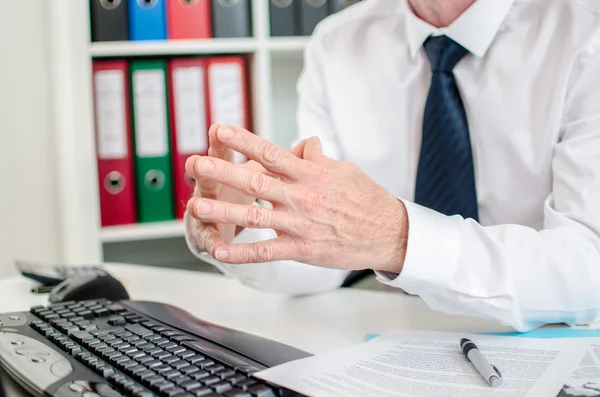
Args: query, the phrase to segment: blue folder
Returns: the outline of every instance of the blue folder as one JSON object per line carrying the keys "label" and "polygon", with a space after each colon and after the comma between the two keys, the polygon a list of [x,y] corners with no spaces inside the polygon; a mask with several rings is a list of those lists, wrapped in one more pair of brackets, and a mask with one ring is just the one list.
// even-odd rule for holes
{"label": "blue folder", "polygon": [[167,38],[166,27],[166,8],[165,4],[166,0],[128,0],[129,22],[129,36],[130,40],[164,40]]}
{"label": "blue folder", "polygon": [[[485,335],[512,336],[530,338],[541,338],[545,339],[550,338],[569,338],[592,337],[600,337],[600,329],[563,328],[553,328],[551,329],[540,329],[524,333],[514,332],[495,332],[479,333]],[[379,336],[379,334],[374,334],[370,333],[366,335],[366,341],[369,341]]]}

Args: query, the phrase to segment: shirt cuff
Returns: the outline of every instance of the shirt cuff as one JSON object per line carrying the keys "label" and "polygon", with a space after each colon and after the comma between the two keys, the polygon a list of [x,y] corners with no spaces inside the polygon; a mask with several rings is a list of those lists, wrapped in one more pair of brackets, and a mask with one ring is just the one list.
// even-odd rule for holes
{"label": "shirt cuff", "polygon": [[399,275],[387,272],[376,272],[378,281],[388,285],[402,289],[411,294],[423,294],[433,290],[447,289],[452,281],[456,272],[459,263],[461,242],[461,230],[464,219],[459,216],[447,216],[414,203],[403,200],[408,216],[409,230],[406,257],[402,270]]}

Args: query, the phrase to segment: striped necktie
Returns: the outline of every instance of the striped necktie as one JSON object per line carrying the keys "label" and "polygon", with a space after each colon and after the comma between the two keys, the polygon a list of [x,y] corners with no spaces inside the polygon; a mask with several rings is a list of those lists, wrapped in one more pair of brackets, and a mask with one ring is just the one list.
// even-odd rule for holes
{"label": "striped necktie", "polygon": [[429,37],[423,44],[432,69],[432,78],[424,113],[422,141],[415,190],[415,202],[446,215],[458,215],[478,221],[478,211],[473,160],[467,120],[464,108],[453,72],[454,67],[468,52],[465,48],[446,36]]}

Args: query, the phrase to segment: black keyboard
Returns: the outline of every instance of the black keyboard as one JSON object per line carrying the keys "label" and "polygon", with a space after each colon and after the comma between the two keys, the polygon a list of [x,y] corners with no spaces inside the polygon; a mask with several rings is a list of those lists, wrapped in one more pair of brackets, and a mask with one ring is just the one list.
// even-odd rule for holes
{"label": "black keyboard", "polygon": [[0,314],[0,364],[11,377],[36,396],[81,397],[153,396],[174,397],[206,396],[249,397],[296,396],[300,394],[268,384],[252,375],[258,371],[289,361],[309,356],[306,352],[269,340],[205,322],[174,306],[150,302],[97,300],[93,301],[67,302],[31,308],[30,312]]}

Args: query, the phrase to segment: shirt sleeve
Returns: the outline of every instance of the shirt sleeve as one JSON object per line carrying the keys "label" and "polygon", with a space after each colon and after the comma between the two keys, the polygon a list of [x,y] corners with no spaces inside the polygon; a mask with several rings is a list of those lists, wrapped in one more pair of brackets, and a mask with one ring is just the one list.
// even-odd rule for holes
{"label": "shirt sleeve", "polygon": [[595,45],[582,55],[573,71],[566,100],[563,125],[552,163],[553,187],[544,204],[544,222],[541,230],[518,225],[483,226],[472,220],[454,216],[448,217],[405,200],[409,221],[409,231],[406,261],[400,274],[377,273],[380,281],[418,295],[432,308],[452,313],[475,316],[501,322],[520,331],[527,331],[549,323],[588,324],[596,320],[600,312],[600,179],[600,79],[596,76],[600,66],[599,45]]}
{"label": "shirt sleeve", "polygon": [[[303,295],[324,292],[340,287],[348,275],[350,271],[318,267],[293,261],[277,261],[266,263],[239,265],[223,264],[199,249],[193,237],[193,219],[186,214],[186,240],[189,248],[198,258],[217,267],[225,275],[236,278],[245,285],[264,291],[289,295]],[[331,157],[339,158],[340,150],[335,137],[335,131],[329,116],[322,73],[319,29],[318,26],[305,49],[304,67],[297,86],[299,97],[298,121],[299,135],[296,142],[315,135],[321,139],[324,152]],[[277,238],[275,230],[245,229],[235,238],[234,243],[249,243]]]}

